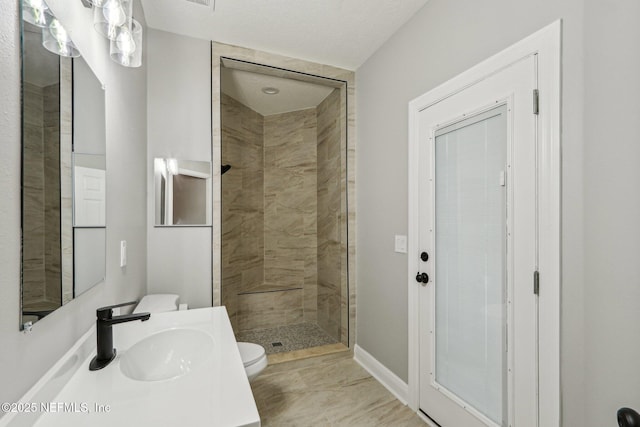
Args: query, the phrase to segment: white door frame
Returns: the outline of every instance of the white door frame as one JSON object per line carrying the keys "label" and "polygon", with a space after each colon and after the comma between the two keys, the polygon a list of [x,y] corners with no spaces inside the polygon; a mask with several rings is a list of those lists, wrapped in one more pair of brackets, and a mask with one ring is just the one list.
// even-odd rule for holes
{"label": "white door frame", "polygon": [[418,137],[419,112],[465,89],[527,56],[538,54],[538,68],[539,112],[536,125],[538,137],[538,213],[540,290],[538,302],[539,316],[539,426],[560,426],[560,296],[561,274],[561,143],[560,101],[561,93],[561,21],[558,20],[528,37],[428,92],[409,102],[408,191],[408,313],[408,406],[419,413],[419,331],[418,324],[419,302],[419,285],[415,280],[415,272],[419,270],[418,226],[419,222],[419,187],[418,183],[419,143]]}

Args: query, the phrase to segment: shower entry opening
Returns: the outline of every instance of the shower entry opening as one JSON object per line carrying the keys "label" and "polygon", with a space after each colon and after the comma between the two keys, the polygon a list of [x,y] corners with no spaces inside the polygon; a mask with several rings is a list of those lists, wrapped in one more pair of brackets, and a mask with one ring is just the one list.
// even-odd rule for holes
{"label": "shower entry opening", "polygon": [[347,167],[347,82],[221,57],[220,80],[221,162],[224,171],[221,180],[221,303],[226,306],[237,340],[257,343],[263,346],[268,354],[293,353],[305,358],[308,353],[319,354],[346,350],[349,345],[349,329]]}

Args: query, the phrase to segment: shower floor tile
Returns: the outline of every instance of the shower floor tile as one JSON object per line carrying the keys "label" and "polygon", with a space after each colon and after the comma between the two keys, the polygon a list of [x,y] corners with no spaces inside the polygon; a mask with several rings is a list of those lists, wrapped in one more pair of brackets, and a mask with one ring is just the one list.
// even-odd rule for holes
{"label": "shower floor tile", "polygon": [[313,323],[303,323],[301,324],[289,325],[270,328],[242,331],[236,334],[237,341],[252,342],[260,345],[264,347],[267,354],[287,352],[308,348],[338,343],[339,342],[327,334],[317,325]]}

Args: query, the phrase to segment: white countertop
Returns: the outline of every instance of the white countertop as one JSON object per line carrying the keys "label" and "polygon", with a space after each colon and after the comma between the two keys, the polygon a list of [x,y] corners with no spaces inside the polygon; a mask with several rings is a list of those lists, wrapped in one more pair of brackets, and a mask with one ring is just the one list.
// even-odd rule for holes
{"label": "white countertop", "polygon": [[[72,427],[101,426],[182,426],[186,427],[209,426],[260,426],[260,419],[246,375],[225,307],[215,307],[165,313],[152,314],[150,320],[144,322],[136,321],[113,326],[114,342],[118,355],[110,365],[99,371],[89,371],[88,366],[95,353],[95,349],[76,363],[71,359],[67,365],[76,371],[70,375],[60,370],[61,363],[56,365],[59,374],[52,377],[69,375],[69,379],[60,392],[50,401],[59,412],[44,411],[34,425],[39,427],[58,426]],[[130,379],[120,371],[120,359],[133,344],[157,332],[174,328],[198,329],[209,334],[214,340],[213,354],[201,365],[186,375],[168,380],[147,382]],[[92,340],[95,348],[95,333],[85,335],[84,340]]]}

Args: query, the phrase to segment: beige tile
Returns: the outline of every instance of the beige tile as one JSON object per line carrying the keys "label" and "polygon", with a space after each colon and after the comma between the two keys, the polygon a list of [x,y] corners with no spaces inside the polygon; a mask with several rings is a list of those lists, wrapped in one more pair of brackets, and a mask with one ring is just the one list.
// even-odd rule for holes
{"label": "beige tile", "polygon": [[240,330],[247,330],[272,327],[299,323],[303,322],[303,289],[297,289],[295,290],[257,293],[238,295],[238,322]]}
{"label": "beige tile", "polygon": [[337,353],[347,352],[350,350],[340,342],[336,344],[329,344],[322,346],[306,348],[306,349],[292,351],[288,352],[269,354],[268,357],[268,363],[271,365],[288,362],[300,360]]}

